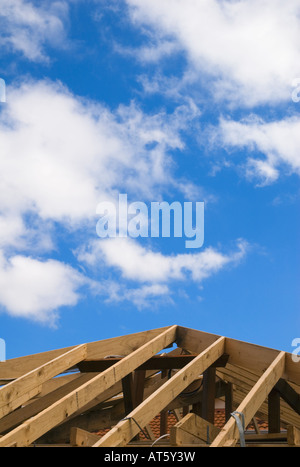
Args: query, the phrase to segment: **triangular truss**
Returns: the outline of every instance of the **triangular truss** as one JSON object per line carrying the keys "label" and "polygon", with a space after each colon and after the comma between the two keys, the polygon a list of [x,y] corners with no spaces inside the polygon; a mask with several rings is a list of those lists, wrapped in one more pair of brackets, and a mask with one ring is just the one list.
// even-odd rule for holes
{"label": "triangular truss", "polygon": [[[288,353],[175,325],[167,327],[13,359],[0,363],[0,447],[46,446],[59,445],[106,447],[141,446],[192,446],[196,447],[253,446],[300,446],[300,363]],[[214,425],[215,400],[224,402],[226,423],[221,429]],[[246,429],[258,417],[268,422],[268,432],[255,431],[251,433]],[[160,414],[160,437],[155,439],[151,430],[150,422]],[[167,432],[168,415],[171,411],[177,416],[177,423]]]}

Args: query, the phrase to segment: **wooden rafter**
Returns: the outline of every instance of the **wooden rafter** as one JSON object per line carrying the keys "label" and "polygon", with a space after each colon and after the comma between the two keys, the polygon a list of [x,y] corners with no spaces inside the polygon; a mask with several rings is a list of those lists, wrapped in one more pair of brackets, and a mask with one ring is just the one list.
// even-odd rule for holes
{"label": "wooden rafter", "polygon": [[[62,440],[67,442],[70,437],[70,430],[73,426],[89,431],[96,431],[109,428],[113,425],[116,425],[121,418],[125,417],[125,413],[122,395],[122,388],[121,381],[109,389],[95,398],[92,402],[70,417],[63,423],[56,427],[44,436],[42,438],[39,442],[48,443],[53,443],[61,442]],[[148,380],[145,380],[144,390],[145,398],[153,392],[165,382],[166,378],[162,380],[159,374],[153,376],[150,372]],[[107,410],[107,407],[111,405],[112,409]],[[90,374],[86,374],[81,376],[86,377]],[[119,394],[118,398],[115,394]],[[143,402],[141,399],[139,403]],[[101,401],[107,401],[104,403]]]}
{"label": "wooden rafter", "polygon": [[[87,343],[87,359],[102,358],[112,355],[118,355],[127,356],[143,345],[162,333],[170,327],[160,328],[141,332],[118,337],[111,338],[93,342]],[[5,361],[0,363],[0,380],[7,381],[13,380],[37,368],[67,352],[73,349],[75,346],[69,347],[11,359]]]}
{"label": "wooden rafter", "polygon": [[[285,359],[286,357],[285,352],[280,352],[272,363],[257,382],[237,409],[237,412],[242,413],[244,417],[245,426],[247,426],[258,410],[270,392],[283,374],[285,367]],[[239,431],[235,419],[231,418],[226,424],[212,444],[211,447],[221,447],[227,444],[231,446],[237,442],[239,438]]]}
{"label": "wooden rafter", "polygon": [[280,396],[278,392],[277,392],[274,387],[270,392],[268,396],[268,427],[269,433],[279,433],[281,428],[280,417]]}
{"label": "wooden rafter", "polygon": [[34,396],[41,392],[42,386],[43,383],[48,380],[71,367],[86,358],[87,352],[86,345],[80,345],[48,362],[2,387],[0,390],[0,419],[22,405]]}
{"label": "wooden rafter", "polygon": [[[256,417],[268,421],[269,433],[256,427],[256,434],[245,433],[246,446],[271,446],[294,447],[300,445],[300,366],[293,359],[291,354],[221,336],[179,326],[169,326],[161,328],[41,353],[0,362],[0,446],[45,446],[49,445],[109,447],[122,446],[151,446],[154,440],[150,425],[155,416],[160,414],[161,434],[168,432],[167,419],[169,411],[175,411],[178,422],[167,436],[156,445],[201,446],[205,447],[239,446],[240,438],[237,422],[231,415],[234,410],[243,415],[246,428]],[[226,412],[226,421],[222,430],[216,429],[213,424],[215,398],[224,400]],[[141,429],[150,433],[149,440],[137,435]],[[160,351],[174,346],[178,346],[167,353]],[[99,431],[108,429],[108,433],[101,437]]]}
{"label": "wooden rafter", "polygon": [[92,378],[92,374],[84,374],[68,382],[64,385],[47,394],[40,398],[35,399],[25,406],[20,408],[9,414],[0,420],[0,433],[2,434],[6,433],[22,423],[26,420],[36,415],[68,394]]}
{"label": "wooden rafter", "polygon": [[181,420],[171,428],[170,433],[171,445],[176,446],[183,446],[188,443],[189,444],[210,444],[215,437],[220,433],[220,429],[215,426],[199,416],[193,413],[189,413]]}
{"label": "wooden rafter", "polygon": [[71,428],[70,441],[71,446],[83,446],[87,447],[91,446],[101,438],[98,435],[94,434],[76,427]]}
{"label": "wooden rafter", "polygon": [[[250,391],[261,375],[260,372],[243,368],[231,364],[227,364],[226,368],[217,368],[217,376],[223,379],[224,381],[232,383],[234,388],[233,399],[235,406],[238,406]],[[300,429],[300,417],[283,399],[281,402],[281,422],[286,425],[292,424],[298,426]],[[263,419],[268,417],[268,406],[266,402],[264,402],[258,412]]]}
{"label": "wooden rafter", "polygon": [[299,415],[300,415],[300,394],[297,393],[284,379],[280,379],[276,385],[275,390],[292,409]]}
{"label": "wooden rafter", "polygon": [[121,421],[97,443],[93,447],[108,446],[124,446],[140,431],[140,427],[144,427],[158,413],[166,407],[168,403],[182,391],[224,353],[225,338],[221,337],[189,363],[187,366],[180,370],[161,387],[150,396],[134,410],[129,414],[127,419]]}
{"label": "wooden rafter", "polygon": [[130,373],[138,366],[158,352],[173,343],[176,337],[176,325],[169,328],[127,356],[110,368],[96,376],[46,409],[13,430],[0,439],[0,447],[15,443],[19,446],[26,446],[30,444],[53,427],[62,422],[69,416],[83,407],[100,393],[112,386]]}

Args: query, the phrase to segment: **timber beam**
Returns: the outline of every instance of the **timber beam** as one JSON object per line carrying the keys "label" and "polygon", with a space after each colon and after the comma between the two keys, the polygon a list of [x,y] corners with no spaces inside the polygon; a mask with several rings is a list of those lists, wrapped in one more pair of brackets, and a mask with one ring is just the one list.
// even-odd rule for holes
{"label": "timber beam", "polygon": [[[141,371],[150,370],[162,370],[181,369],[193,360],[198,354],[189,355],[163,356],[158,355],[154,356],[146,362],[136,369]],[[76,366],[82,373],[95,372],[100,372],[104,371],[108,368],[122,360],[122,358],[117,357],[113,358],[110,358],[87,360],[81,362]],[[228,360],[228,355],[225,354],[217,360],[211,367],[225,367]]]}

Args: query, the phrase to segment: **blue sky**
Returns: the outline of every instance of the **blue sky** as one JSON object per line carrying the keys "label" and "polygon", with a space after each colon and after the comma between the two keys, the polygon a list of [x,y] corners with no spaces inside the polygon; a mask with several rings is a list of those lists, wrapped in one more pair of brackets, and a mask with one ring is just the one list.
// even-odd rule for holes
{"label": "blue sky", "polygon": [[[6,81],[6,103],[0,103],[0,337],[6,341],[7,358],[176,324],[292,352],[291,342],[300,335],[299,299],[300,99],[300,5],[298,0],[200,0],[84,0],[1,0],[0,77]],[[96,231],[98,202],[116,200],[121,193],[127,193],[129,202],[195,202],[205,202],[205,241],[200,249],[186,249],[185,238],[98,238]]]}

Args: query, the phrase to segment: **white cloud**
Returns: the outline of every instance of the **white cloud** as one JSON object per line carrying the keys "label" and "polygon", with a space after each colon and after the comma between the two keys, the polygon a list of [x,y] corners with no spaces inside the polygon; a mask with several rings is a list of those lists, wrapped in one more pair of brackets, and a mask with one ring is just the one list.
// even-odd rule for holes
{"label": "white cloud", "polygon": [[256,157],[251,157],[247,154],[246,167],[246,176],[257,179],[262,184],[268,184],[274,182],[279,177],[281,172],[294,173],[300,175],[300,156],[299,152],[300,142],[300,118],[295,116],[272,122],[267,122],[255,116],[239,122],[230,120],[221,119],[218,132],[221,143],[227,147],[239,149],[244,148],[248,150],[250,154],[256,151]]}
{"label": "white cloud", "polygon": [[171,297],[172,293],[170,289],[167,285],[163,284],[151,284],[142,285],[136,288],[130,288],[124,284],[115,283],[110,286],[106,291],[102,291],[102,295],[109,296],[106,300],[108,302],[117,302],[128,301],[135,305],[137,309],[141,310],[144,309],[155,309],[159,304],[168,302],[169,303],[173,303]]}
{"label": "white cloud", "polygon": [[86,283],[86,279],[75,270],[69,266],[58,261],[52,260],[42,261],[29,257],[18,255],[12,257],[7,260],[0,250],[0,305],[12,316],[26,318],[45,323],[55,324],[57,317],[57,311],[59,307],[76,305],[80,297],[78,289]]}
{"label": "white cloud", "polygon": [[139,309],[154,309],[162,303],[174,303],[174,298],[178,293],[178,285],[185,285],[192,282],[201,288],[204,280],[216,274],[225,268],[239,264],[250,250],[247,241],[239,240],[234,250],[227,254],[221,252],[216,249],[209,247],[198,253],[165,255],[148,247],[143,246],[135,240],[127,237],[92,241],[88,244],[81,246],[75,253],[79,262],[85,265],[95,275],[99,274],[99,281],[92,284],[93,293],[104,298],[106,302],[113,302],[130,301]]}
{"label": "white cloud", "polygon": [[0,215],[0,249],[4,248],[8,251],[16,250],[19,251],[30,250],[32,252],[48,252],[55,249],[55,245],[52,238],[53,228],[51,222],[43,222],[39,218],[31,216],[29,220],[23,219],[21,215],[18,211],[14,212],[7,212],[3,211]]}
{"label": "white cloud", "polygon": [[[146,284],[133,282],[130,285],[128,281],[116,280],[116,278],[108,279],[107,278],[110,274],[105,264],[102,270],[103,277],[97,281],[91,281],[89,284],[91,291],[95,296],[99,296],[106,303],[130,302],[136,306],[136,308],[140,310],[145,309],[157,309],[158,306],[163,303],[173,303],[172,296],[173,293],[171,289],[167,284],[150,283]],[[84,255],[82,252],[82,258]]]}
{"label": "white cloud", "polygon": [[[70,94],[63,86],[49,82],[27,83],[18,88],[9,90],[9,98],[5,109],[0,115],[0,210],[10,219],[17,223],[15,232],[22,231],[22,221],[16,218],[27,212],[34,212],[40,219],[60,222],[66,226],[72,226],[94,218],[97,203],[110,197],[116,187],[145,197],[154,196],[156,186],[169,185],[172,181],[168,151],[175,148],[184,148],[179,135],[180,127],[187,122],[189,109],[182,110],[186,118],[181,122],[181,114],[178,110],[172,115],[144,115],[136,106],[122,107],[114,114],[100,105],[90,102],[86,102]],[[194,108],[190,112],[194,116]]]}
{"label": "white cloud", "polygon": [[153,298],[155,302],[159,299],[164,299],[164,298],[169,300],[170,292],[169,288],[165,285],[157,284],[153,284],[151,285],[144,285],[140,288],[131,290],[131,289],[125,291],[124,298],[130,301],[139,309],[153,307]]}
{"label": "white cloud", "polygon": [[[145,115],[134,103],[128,107],[121,106],[113,113],[98,103],[87,101],[73,95],[59,83],[42,81],[24,83],[19,87],[9,87],[7,102],[0,115],[0,246],[6,259],[2,259],[2,285],[0,289],[0,301],[9,313],[43,320],[52,317],[54,308],[76,302],[76,275],[61,263],[38,261],[26,256],[52,250],[55,246],[57,232],[72,236],[72,243],[82,242],[82,235],[76,238],[76,234],[85,228],[89,237],[91,230],[96,236],[96,207],[100,201],[107,200],[122,191],[145,200],[161,192],[160,188],[175,186],[171,173],[172,160],[168,153],[172,149],[182,149],[184,145],[180,137],[180,131],[197,113],[194,107],[180,107],[172,114]],[[52,279],[56,272],[61,279],[63,290],[57,296],[56,289],[58,283]],[[21,275],[29,290],[22,301]],[[37,280],[34,286],[28,286],[39,273],[44,280]],[[11,278],[11,287],[6,286]]]}
{"label": "white cloud", "polygon": [[6,247],[11,246],[16,247],[19,243],[21,239],[25,232],[25,227],[23,221],[21,217],[17,215],[4,215],[0,214],[0,248],[4,246]]}
{"label": "white cloud", "polygon": [[[279,0],[205,0],[201,1],[193,0],[126,0],[130,8],[131,19],[134,24],[147,26],[161,38],[162,43],[173,41],[177,47],[185,51],[193,77],[205,84],[208,75],[213,79],[208,81],[208,85],[215,98],[249,106],[267,102],[274,103],[291,99],[291,82],[299,76],[300,50],[298,45],[300,38],[300,5],[298,0],[290,0],[286,3]],[[170,44],[167,49],[167,54],[171,51]]]}
{"label": "white cloud", "polygon": [[155,63],[169,55],[171,55],[178,51],[178,48],[174,42],[162,39],[160,42],[157,38],[150,38],[149,44],[148,44],[137,49],[134,49],[130,47],[126,47],[121,44],[114,44],[114,51],[123,55],[126,55],[135,59],[139,59],[142,63],[148,64]]}
{"label": "white cloud", "polygon": [[222,269],[227,265],[239,262],[245,255],[248,249],[248,244],[244,241],[239,241],[236,251],[227,255],[220,252],[213,248],[209,247],[199,253],[187,254],[180,254],[167,256],[142,246],[135,241],[129,238],[113,238],[115,239],[98,240],[91,243],[88,248],[82,248],[78,253],[78,260],[92,266],[100,264],[115,268],[121,272],[123,278],[142,283],[163,284],[173,280],[183,281],[190,279],[198,283],[216,273]]}
{"label": "white cloud", "polygon": [[[48,81],[28,81],[19,86],[12,86],[7,89],[7,103],[1,110],[0,119],[0,304],[9,315],[55,324],[60,307],[76,305],[80,297],[79,289],[86,284],[116,300],[120,299],[118,284],[112,281],[106,291],[63,262],[51,259],[35,259],[33,252],[49,251],[55,247],[53,233],[74,234],[84,227],[95,229],[94,220],[97,203],[123,191],[145,200],[161,195],[164,188],[179,190],[183,193],[196,196],[199,192],[193,184],[172,177],[173,161],[169,152],[184,149],[181,131],[187,129],[200,112],[192,100],[188,99],[171,114],[163,112],[148,116],[133,103],[128,106],[121,106],[113,112],[98,103],[75,96],[61,84]],[[93,243],[90,250],[83,248],[77,259],[89,264],[100,260],[102,267],[101,272],[118,270],[125,280],[140,284],[137,289],[121,287],[123,299],[132,301],[139,309],[157,298],[169,299],[171,292],[169,285],[172,281],[194,280],[197,284],[231,264],[235,264],[244,257],[248,247],[245,242],[239,242],[234,252],[225,254],[210,247],[198,253],[167,256],[142,247],[136,242],[126,239],[115,239]],[[1,0],[0,19],[5,21],[0,39],[3,49],[22,53],[27,59],[35,61],[47,60],[46,45],[61,45],[65,35],[63,20],[69,11],[66,1],[39,4],[24,0]],[[144,21],[144,9],[151,7],[147,14],[161,30],[161,41],[140,50],[140,58],[146,62],[153,62],[183,47],[188,53],[194,76],[203,71],[223,80],[222,86],[245,86],[242,75],[232,73],[237,62],[223,63],[216,71],[216,61],[220,59],[215,43],[210,62],[203,50],[192,50],[191,46],[200,25],[191,23],[191,38],[185,35],[194,3],[188,0],[186,11],[182,9],[182,4],[176,1],[167,28],[159,14],[164,11],[163,3],[145,1],[144,4],[131,1],[139,6],[135,18]],[[82,237],[73,235],[73,244],[82,242]],[[171,7],[173,2],[166,1],[164,6]],[[237,52],[236,61],[241,58]]]}
{"label": "white cloud", "polygon": [[1,22],[0,44],[2,49],[6,49],[20,52],[23,56],[32,61],[43,61],[48,60],[44,50],[45,44],[58,45],[62,46],[65,40],[64,20],[68,9],[67,1],[58,1],[47,3],[41,1],[38,7],[34,2],[27,0],[1,0],[0,16]]}

